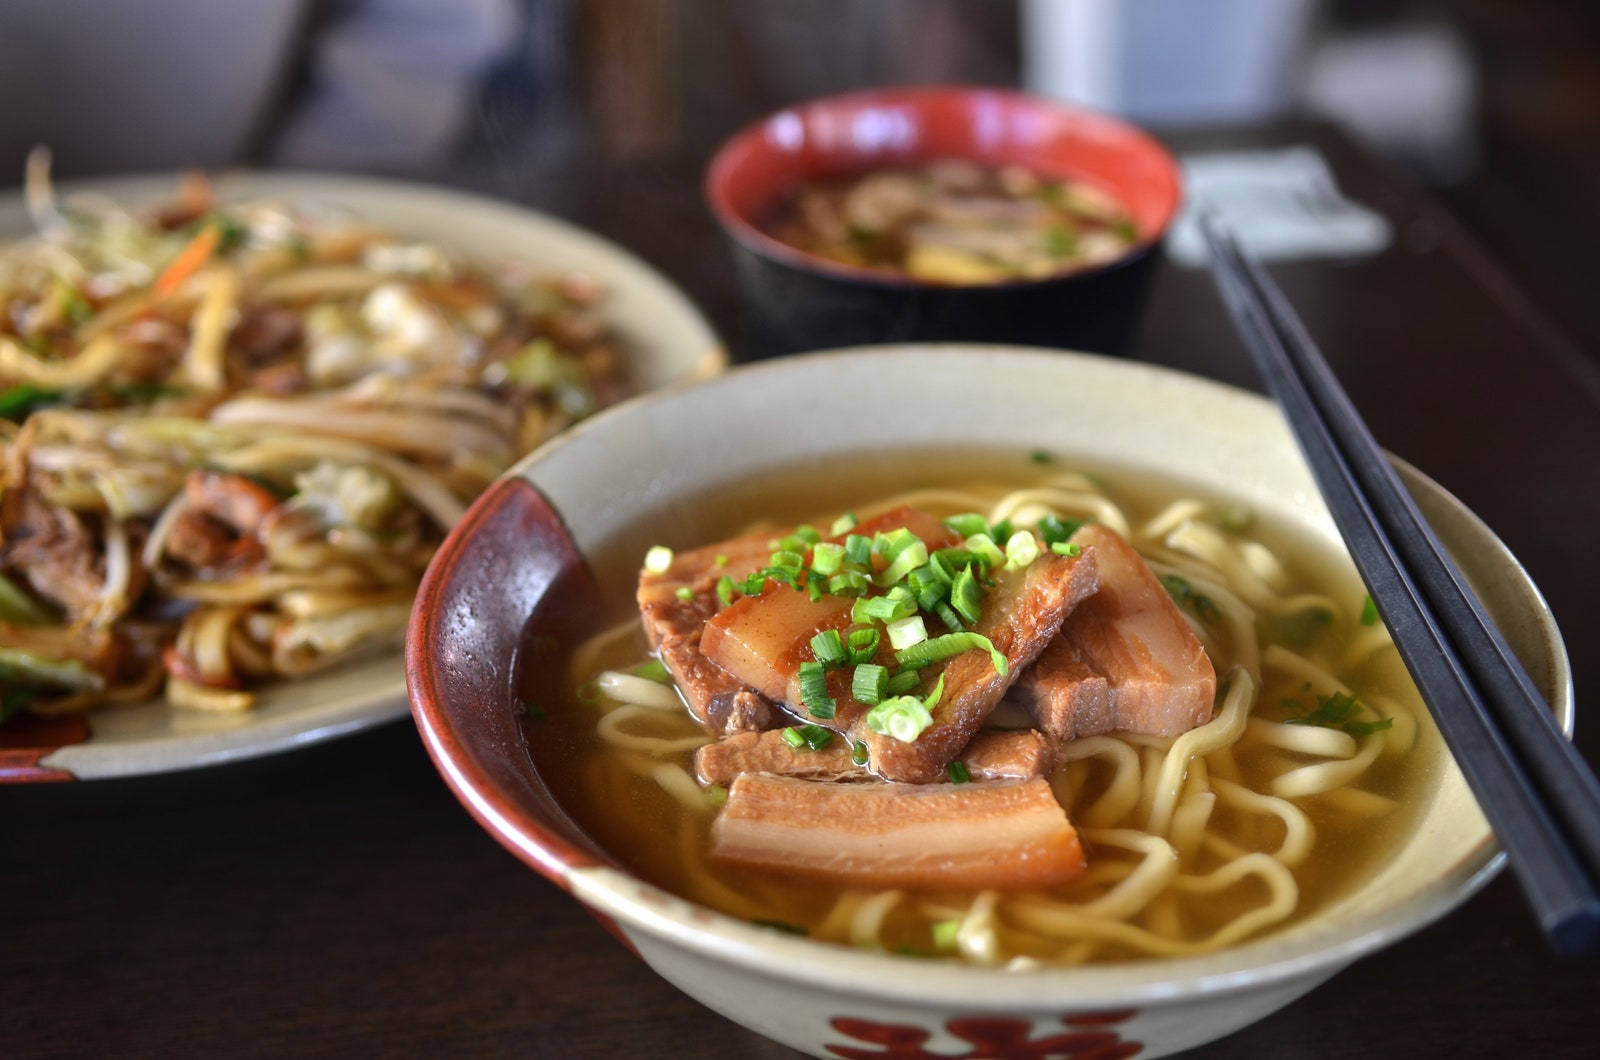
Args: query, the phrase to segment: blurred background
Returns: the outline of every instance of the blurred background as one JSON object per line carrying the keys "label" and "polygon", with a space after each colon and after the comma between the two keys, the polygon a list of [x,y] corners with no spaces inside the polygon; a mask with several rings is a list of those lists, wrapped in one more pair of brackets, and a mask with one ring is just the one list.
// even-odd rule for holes
{"label": "blurred background", "polygon": [[959,82],[1019,86],[1119,113],[1165,136],[1225,127],[1331,122],[1440,199],[1519,279],[1531,297],[1593,356],[1600,356],[1600,302],[1591,292],[1600,218],[1600,5],[1553,0],[473,0],[5,0],[0,18],[0,185],[19,185],[27,150],[48,143],[60,178],[187,167],[259,166],[384,174],[467,187],[585,221],[651,258],[651,216],[704,209],[689,189],[714,146],[746,122],[795,100],[842,90],[889,83]]}

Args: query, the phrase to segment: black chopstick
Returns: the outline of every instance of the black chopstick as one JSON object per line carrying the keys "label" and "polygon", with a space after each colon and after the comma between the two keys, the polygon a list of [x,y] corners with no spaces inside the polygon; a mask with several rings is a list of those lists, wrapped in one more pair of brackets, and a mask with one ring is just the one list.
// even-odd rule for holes
{"label": "black chopstick", "polygon": [[1513,870],[1553,950],[1567,954],[1600,952],[1600,783],[1556,726],[1548,707],[1448,557],[1285,298],[1212,217],[1200,222],[1211,252],[1214,279],[1263,378],[1280,405],[1376,605],[1455,758],[1507,854]]}

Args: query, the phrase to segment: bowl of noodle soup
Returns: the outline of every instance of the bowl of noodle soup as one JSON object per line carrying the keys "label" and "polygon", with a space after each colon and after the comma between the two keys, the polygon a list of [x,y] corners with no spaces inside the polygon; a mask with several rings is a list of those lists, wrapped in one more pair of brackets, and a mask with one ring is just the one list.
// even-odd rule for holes
{"label": "bowl of noodle soup", "polygon": [[[475,818],[513,853],[580,901],[664,977],[721,1014],[814,1056],[856,1055],[897,1042],[936,1055],[1035,1056],[1045,1041],[1106,1056],[1161,1056],[1221,1037],[1291,1002],[1346,966],[1446,914],[1490,880],[1504,860],[1384,632],[1275,407],[1261,397],[1166,369],[1063,351],[951,345],[838,350],[739,368],[720,378],[635,399],[549,442],[489,489],[447,539],[425,577],[406,643],[408,686],[421,734],[442,775]],[[741,796],[705,782],[697,755],[714,741],[653,663],[636,604],[645,557],[664,547],[678,560],[710,547],[724,565],[738,540],[784,539],[847,514],[862,525],[906,503],[942,521],[977,513],[993,528],[1084,521],[1126,540],[1167,593],[1216,670],[1215,700],[1198,725],[1174,736],[1109,730],[1053,742],[1042,780],[1081,840],[1087,867],[1065,882],[842,884],[722,857],[717,818]],[[1399,465],[1417,500],[1569,730],[1571,685],[1560,634],[1536,587],[1489,529],[1422,473]],[[1014,783],[980,778],[975,735],[960,771],[916,787],[980,792]],[[891,413],[870,380],[915,378],[922,398],[915,414]],[[1032,724],[1006,693],[983,732],[1015,733]],[[962,841],[958,820],[918,834],[929,846]]]}

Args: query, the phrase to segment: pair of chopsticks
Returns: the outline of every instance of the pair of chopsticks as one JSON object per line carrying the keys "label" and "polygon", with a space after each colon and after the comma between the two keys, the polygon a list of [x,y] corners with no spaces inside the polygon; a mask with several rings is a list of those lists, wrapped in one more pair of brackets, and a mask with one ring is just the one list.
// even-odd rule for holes
{"label": "pair of chopsticks", "polygon": [[1278,288],[1213,217],[1203,217],[1200,224],[1211,252],[1213,277],[1263,379],[1281,407],[1384,622],[1478,802],[1510,860],[1511,867],[1552,949],[1561,954],[1600,953],[1600,782],[1556,725],[1551,711],[1422,516],[1316,346]]}

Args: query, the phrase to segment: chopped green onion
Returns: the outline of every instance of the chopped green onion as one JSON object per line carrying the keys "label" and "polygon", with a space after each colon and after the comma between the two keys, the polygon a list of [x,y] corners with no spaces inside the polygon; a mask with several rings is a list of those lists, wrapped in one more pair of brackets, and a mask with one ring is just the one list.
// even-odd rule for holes
{"label": "chopped green onion", "polygon": [[1005,548],[1006,558],[1004,569],[1010,571],[1022,569],[1032,564],[1040,555],[1038,541],[1031,532],[1023,530],[1016,532],[1009,537]]}
{"label": "chopped green onion", "polygon": [[719,808],[727,803],[728,791],[725,786],[712,786],[705,789],[704,793],[707,804],[714,808]]}
{"label": "chopped green onion", "polygon": [[871,662],[877,652],[880,641],[880,633],[876,627],[854,630],[847,635],[847,643],[851,664],[858,665]]}
{"label": "chopped green onion", "polygon": [[987,532],[988,528],[987,520],[980,513],[963,513],[943,519],[944,525],[948,527],[964,538]]}
{"label": "chopped green onion", "polygon": [[907,743],[914,742],[933,722],[932,716],[920,699],[914,696],[899,696],[881,701],[865,715],[867,726],[875,733]]}
{"label": "chopped green onion", "polygon": [[964,784],[970,781],[970,773],[965,764],[959,760],[951,760],[947,765],[947,774],[952,784]]}
{"label": "chopped green onion", "polygon": [[871,581],[865,573],[857,570],[844,570],[829,577],[827,584],[828,592],[833,595],[852,597],[863,597],[870,591]]}
{"label": "chopped green onion", "polygon": [[868,663],[858,665],[853,674],[851,695],[856,701],[871,706],[879,703],[887,696],[888,672],[884,666]]}
{"label": "chopped green onion", "polygon": [[1080,555],[1082,550],[1080,545],[1072,542],[1054,542],[1050,546],[1052,552],[1058,555],[1073,557]]}
{"label": "chopped green onion", "polygon": [[798,675],[802,702],[812,716],[824,719],[832,718],[836,711],[836,701],[828,694],[827,673],[821,662],[807,661],[801,663]]}
{"label": "chopped green onion", "polygon": [[923,618],[919,613],[889,621],[885,627],[892,647],[896,650],[897,654],[926,641],[928,636]]}
{"label": "chopped green onion", "polygon": [[837,668],[849,661],[850,656],[838,629],[826,629],[821,631],[811,639],[810,644],[816,659],[826,668]]}
{"label": "chopped green onion", "polygon": [[793,748],[798,749],[805,746],[805,741],[797,729],[790,727],[786,727],[780,730],[780,735],[784,742]]}
{"label": "chopped green onion", "polygon": [[944,691],[944,674],[941,672],[934,686],[923,700],[923,705],[930,713],[937,708]]}
{"label": "chopped green onion", "polygon": [[1249,507],[1235,504],[1224,508],[1217,516],[1218,522],[1224,529],[1235,532],[1240,532],[1248,528],[1254,522],[1254,513]]}
{"label": "chopped green onion", "polygon": [[856,600],[852,607],[851,617],[853,622],[866,625],[875,621],[890,623],[912,616],[916,610],[916,601],[907,594],[903,597],[892,594],[875,597],[864,597]]}
{"label": "chopped green onion", "polygon": [[808,724],[800,727],[798,731],[809,748],[814,751],[820,750],[831,741],[833,734],[829,729],[813,724]]}
{"label": "chopped green onion", "polygon": [[1052,454],[1045,450],[1039,449],[1035,449],[1029,455],[1030,461],[1036,464],[1046,464],[1051,463],[1053,459]]}
{"label": "chopped green onion", "polygon": [[1365,599],[1359,620],[1362,626],[1373,626],[1379,621],[1379,615],[1375,602],[1369,594]]}
{"label": "chopped green onion", "polygon": [[816,528],[808,524],[802,524],[793,531],[792,536],[804,541],[810,545],[814,545],[818,543],[822,540],[822,536]]}
{"label": "chopped green onion", "polygon": [[662,684],[672,684],[672,678],[664,663],[659,659],[652,659],[636,667],[631,671],[633,675]]}
{"label": "chopped green onion", "polygon": [[850,512],[846,512],[833,521],[830,528],[830,536],[837,537],[855,528],[858,524],[856,516]]}
{"label": "chopped green onion", "polygon": [[1047,545],[1053,545],[1059,542],[1065,542],[1084,524],[1083,520],[1075,519],[1062,519],[1052,514],[1048,514],[1038,522],[1040,535]]}
{"label": "chopped green onion", "polygon": [[727,554],[717,554],[714,558],[714,565],[719,568],[724,567],[728,564],[729,558]]}
{"label": "chopped green onion", "polygon": [[770,566],[777,568],[795,571],[800,570],[804,564],[804,557],[801,552],[782,548],[773,552],[770,558]]}
{"label": "chopped green onion", "polygon": [[733,599],[733,595],[737,589],[736,583],[730,576],[724,575],[719,580],[716,587],[716,594],[721,606],[726,607],[730,605]]}
{"label": "chopped green onion", "polygon": [[880,532],[873,537],[873,552],[883,556],[886,560],[891,562],[907,549],[918,543],[922,543],[920,538],[908,528],[901,527],[888,531]]}
{"label": "chopped green onion", "polygon": [[865,743],[860,741],[855,741],[852,746],[852,762],[858,766],[865,766],[869,760],[869,750]]}
{"label": "chopped green onion", "polygon": [[907,694],[918,687],[920,680],[920,675],[918,671],[913,669],[902,669],[891,676],[886,689],[886,698],[901,695]]}
{"label": "chopped green onion", "polygon": [[813,576],[808,578],[806,582],[806,589],[810,602],[816,602],[820,600],[825,596],[827,592],[825,583],[821,578]]}
{"label": "chopped green onion", "polygon": [[1014,528],[1011,519],[1007,517],[992,525],[988,531],[990,537],[997,542],[1004,539],[1008,539],[1012,536]]}
{"label": "chopped green onion", "polygon": [[881,586],[893,585],[909,574],[912,570],[921,566],[929,561],[929,552],[924,542],[916,540],[898,552],[886,568],[875,577],[875,583]]}
{"label": "chopped green onion", "polygon": [[670,568],[674,558],[674,553],[672,549],[665,546],[657,545],[650,548],[646,553],[644,560],[644,570],[654,574],[663,574]]}
{"label": "chopped green onion", "polygon": [[940,601],[933,610],[935,614],[951,632],[960,632],[967,629],[968,625],[947,601]]}
{"label": "chopped green onion", "polygon": [[857,567],[866,568],[870,566],[873,542],[872,538],[858,534],[849,534],[845,540],[846,558],[847,562]]}
{"label": "chopped green onion", "polygon": [[981,607],[983,596],[983,590],[969,568],[965,568],[957,575],[951,590],[950,605],[967,625],[975,625],[981,615]]}
{"label": "chopped green onion", "polygon": [[845,550],[843,545],[830,542],[822,542],[814,546],[811,567],[817,573],[823,575],[833,575],[841,569],[845,558]]}
{"label": "chopped green onion", "polygon": [[676,599],[682,602],[688,602],[694,599],[694,592],[692,588],[688,586],[680,586],[673,592]]}
{"label": "chopped green onion", "polygon": [[975,553],[963,548],[940,549],[930,557],[929,565],[948,582],[952,582],[960,571],[969,567],[979,558]]}
{"label": "chopped green onion", "polygon": [[958,918],[935,922],[932,926],[933,943],[936,951],[941,952],[953,952],[959,947],[959,936],[962,920]]}
{"label": "chopped green onion", "polygon": [[900,667],[908,669],[920,669],[971,650],[980,648],[989,652],[996,672],[1004,676],[1008,671],[1008,663],[1005,656],[996,649],[988,638],[975,632],[956,632],[910,645],[903,648],[897,645],[896,660]]}
{"label": "chopped green onion", "polygon": [[964,547],[975,555],[990,568],[1000,567],[1004,562],[1006,557],[994,539],[990,537],[986,530],[968,537],[964,541]]}

